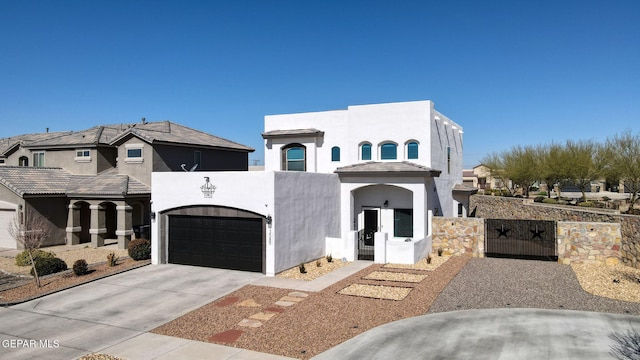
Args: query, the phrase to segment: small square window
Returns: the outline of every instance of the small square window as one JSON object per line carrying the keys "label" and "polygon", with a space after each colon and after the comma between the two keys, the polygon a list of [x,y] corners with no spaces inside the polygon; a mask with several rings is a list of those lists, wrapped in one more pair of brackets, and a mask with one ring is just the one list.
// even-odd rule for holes
{"label": "small square window", "polygon": [[137,148],[135,149],[127,149],[127,158],[141,158],[142,156],[142,150],[141,148]]}

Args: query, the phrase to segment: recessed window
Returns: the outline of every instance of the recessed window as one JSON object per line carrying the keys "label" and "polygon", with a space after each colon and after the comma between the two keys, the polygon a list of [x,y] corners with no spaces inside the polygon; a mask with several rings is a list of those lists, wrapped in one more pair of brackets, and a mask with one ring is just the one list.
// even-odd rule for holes
{"label": "recessed window", "polygon": [[381,160],[393,160],[397,159],[397,145],[393,143],[385,143],[381,145],[380,150],[380,156]]}
{"label": "recessed window", "polygon": [[91,160],[91,151],[88,149],[78,149],[80,150],[76,150],[76,154],[75,161],[78,162],[90,162]]}
{"label": "recessed window", "polygon": [[135,163],[139,163],[143,162],[143,145],[141,144],[125,144],[126,154],[125,162]]}
{"label": "recessed window", "polygon": [[282,149],[282,170],[287,171],[306,171],[306,149],[303,145],[299,144],[289,144]]}
{"label": "recessed window", "polygon": [[361,160],[371,160],[371,144],[367,143],[361,145]]}
{"label": "recessed window", "polygon": [[413,209],[394,209],[394,237],[413,237]]}
{"label": "recessed window", "polygon": [[5,159],[0,159],[0,165],[4,165],[5,163]]}
{"label": "recessed window", "polygon": [[331,161],[340,161],[340,148],[336,146],[333,146],[331,150]]}
{"label": "recessed window", "polygon": [[34,158],[33,165],[35,167],[44,167],[45,165],[45,153],[43,152],[34,152],[33,155],[33,160]]}
{"label": "recessed window", "polygon": [[418,143],[416,142],[409,142],[407,145],[407,159],[418,159]]}
{"label": "recessed window", "polygon": [[19,159],[19,166],[29,166],[29,161],[28,157],[24,156],[21,156]]}

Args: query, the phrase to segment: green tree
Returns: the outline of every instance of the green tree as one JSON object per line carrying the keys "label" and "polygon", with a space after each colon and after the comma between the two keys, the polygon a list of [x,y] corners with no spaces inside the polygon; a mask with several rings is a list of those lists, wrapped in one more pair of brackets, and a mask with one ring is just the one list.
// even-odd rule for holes
{"label": "green tree", "polygon": [[523,189],[523,195],[528,198],[529,196],[529,189],[535,182],[539,180],[540,164],[537,150],[531,146],[514,146],[508,151],[502,152],[502,159],[506,176]]}
{"label": "green tree", "polygon": [[633,205],[637,199],[637,195],[640,190],[640,134],[633,135],[629,129],[622,133],[606,140],[606,144],[603,150],[604,154],[602,157],[605,164],[604,169],[608,178],[616,179],[622,179],[625,187],[631,194],[631,203],[630,212],[633,208]]}
{"label": "green tree", "polygon": [[603,172],[601,159],[603,153],[601,145],[590,140],[586,141],[576,141],[568,140],[565,148],[568,166],[568,176],[581,191],[583,201],[586,201],[586,189],[590,187],[592,180],[596,180]]}
{"label": "green tree", "polygon": [[[547,197],[551,198],[551,192],[556,184],[560,190],[570,177],[569,170],[569,163],[567,160],[567,150],[560,144],[553,143],[549,145],[540,146],[537,148],[539,163],[540,161],[539,169],[540,179],[546,183],[548,188]],[[560,197],[560,191],[556,196]]]}

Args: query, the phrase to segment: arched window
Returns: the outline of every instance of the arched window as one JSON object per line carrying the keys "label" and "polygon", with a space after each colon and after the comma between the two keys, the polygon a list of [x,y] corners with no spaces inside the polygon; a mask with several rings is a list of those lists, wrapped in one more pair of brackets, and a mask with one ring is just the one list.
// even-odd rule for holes
{"label": "arched window", "polygon": [[360,156],[361,160],[371,160],[371,144],[367,143],[365,143],[361,145],[360,150]]}
{"label": "arched window", "polygon": [[19,159],[19,166],[29,166],[29,161],[28,157],[24,156],[21,156]]}
{"label": "arched window", "polygon": [[407,143],[407,159],[418,159],[418,143],[414,141]]}
{"label": "arched window", "polygon": [[393,160],[397,159],[397,145],[394,143],[389,142],[387,143],[383,143],[380,147],[380,159],[383,160]]}
{"label": "arched window", "polygon": [[299,144],[290,144],[282,148],[282,170],[287,171],[306,171],[306,149],[303,145]]}
{"label": "arched window", "polygon": [[336,146],[333,146],[331,150],[331,161],[340,161],[340,148]]}

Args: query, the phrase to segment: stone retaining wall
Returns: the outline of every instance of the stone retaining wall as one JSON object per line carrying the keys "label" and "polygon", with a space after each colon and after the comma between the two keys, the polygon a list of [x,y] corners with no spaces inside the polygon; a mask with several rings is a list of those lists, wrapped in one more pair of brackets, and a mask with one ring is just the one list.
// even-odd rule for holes
{"label": "stone retaining wall", "polygon": [[[616,223],[621,225],[621,235],[619,257],[624,264],[636,268],[640,268],[640,216],[624,215],[609,211],[535,203],[530,199],[513,198],[481,195],[472,195],[470,201],[470,215],[479,218],[529,219],[538,220],[553,220],[561,222],[608,223]],[[591,251],[596,249],[583,248],[584,251]],[[584,246],[587,242],[579,241]],[[611,246],[611,252],[616,247]]]}

